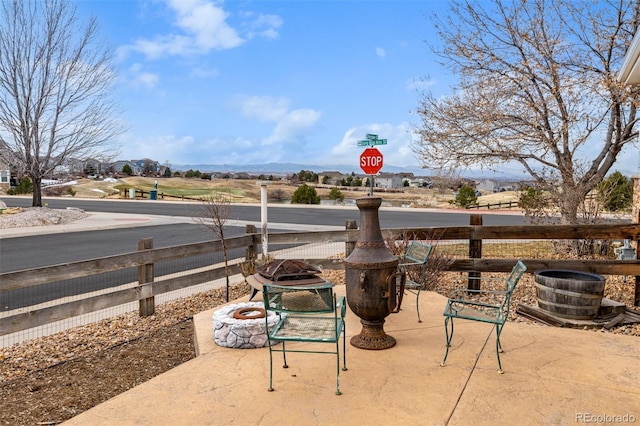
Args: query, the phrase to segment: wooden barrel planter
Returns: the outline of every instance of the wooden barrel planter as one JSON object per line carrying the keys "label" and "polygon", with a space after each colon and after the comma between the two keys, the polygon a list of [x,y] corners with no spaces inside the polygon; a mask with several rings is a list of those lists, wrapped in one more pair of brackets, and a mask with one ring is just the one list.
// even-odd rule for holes
{"label": "wooden barrel planter", "polygon": [[603,296],[605,284],[605,279],[602,275],[579,271],[552,269],[534,271],[536,286],[536,292],[539,308],[559,317],[574,319],[593,319],[597,317]]}

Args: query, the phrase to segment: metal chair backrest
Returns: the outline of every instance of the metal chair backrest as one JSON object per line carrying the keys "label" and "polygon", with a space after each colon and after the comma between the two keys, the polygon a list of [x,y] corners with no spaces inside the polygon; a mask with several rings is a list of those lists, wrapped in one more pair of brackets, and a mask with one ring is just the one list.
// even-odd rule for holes
{"label": "metal chair backrest", "polygon": [[[411,241],[408,246],[403,259],[402,266],[406,268],[410,266],[412,271],[411,275],[416,274],[413,276],[415,283],[424,284],[426,273],[426,268],[429,256],[433,249],[432,245],[416,241]],[[418,277],[418,266],[420,271]]]}
{"label": "metal chair backrest", "polygon": [[512,293],[516,285],[524,273],[527,269],[522,261],[518,260],[514,266],[509,276],[506,281],[506,290],[509,294]]}
{"label": "metal chair backrest", "polygon": [[404,257],[405,261],[409,261],[417,263],[426,263],[431,252],[433,248],[433,246],[429,244],[422,243],[417,241],[411,241],[408,246]]}
{"label": "metal chair backrest", "polygon": [[284,286],[273,284],[264,284],[263,289],[263,293],[265,309],[281,313],[306,314],[314,314],[335,313],[335,297],[333,291],[333,284],[327,283],[325,284],[317,284],[306,286]]}

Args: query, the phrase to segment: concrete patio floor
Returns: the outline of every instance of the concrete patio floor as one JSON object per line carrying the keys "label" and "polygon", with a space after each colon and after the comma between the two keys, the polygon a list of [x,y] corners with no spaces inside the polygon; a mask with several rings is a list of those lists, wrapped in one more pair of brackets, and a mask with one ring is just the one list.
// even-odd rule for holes
{"label": "concrete patio floor", "polygon": [[[274,392],[268,392],[269,358],[268,349],[233,349],[216,346],[212,337],[212,309],[195,317],[197,357],[68,421],[67,425],[454,425],[548,425],[640,423],[640,339],[636,337],[508,322],[502,335],[504,374],[498,374],[495,350],[495,335],[492,325],[458,321],[446,367],[439,366],[446,348],[442,313],[446,299],[436,293],[425,292],[420,297],[423,323],[417,323],[414,296],[406,295],[402,312],[386,317],[385,331],[397,340],[396,347],[381,351],[369,351],[351,347],[348,339],[360,331],[359,318],[348,309],[347,317],[347,371],[340,373],[342,396],[335,395],[335,356],[293,353],[288,356],[290,368],[282,370],[280,354],[276,354],[274,365]],[[336,292],[343,295],[345,286],[337,286]],[[246,301],[247,297],[232,302]]]}

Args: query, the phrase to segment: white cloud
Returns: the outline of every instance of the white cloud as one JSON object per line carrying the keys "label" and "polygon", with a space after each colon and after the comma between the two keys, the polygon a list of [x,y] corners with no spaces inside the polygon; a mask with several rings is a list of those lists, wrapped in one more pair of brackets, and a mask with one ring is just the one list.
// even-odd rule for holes
{"label": "white cloud", "polygon": [[250,118],[256,118],[262,122],[276,122],[284,117],[288,112],[290,105],[290,101],[285,98],[276,98],[265,96],[250,96],[238,95],[231,102],[232,106],[240,111],[243,116]]}
{"label": "white cloud", "polygon": [[246,28],[247,34],[243,37],[228,21],[230,14],[223,9],[222,1],[200,0],[166,0],[166,4],[175,15],[173,25],[178,31],[167,34],[159,34],[152,38],[143,38],[136,40],[133,44],[122,46],[118,49],[118,56],[122,59],[132,52],[140,52],[150,59],[155,59],[170,55],[177,55],[184,56],[208,53],[212,50],[221,50],[234,48],[240,46],[248,39],[258,36],[274,39],[278,36],[277,29],[282,25],[282,21],[277,15],[264,15],[246,14],[248,20],[242,21],[242,26]]}
{"label": "white cloud", "polygon": [[313,128],[320,118],[322,114],[321,112],[313,109],[302,109],[290,110],[290,100],[286,98],[276,98],[264,96],[237,96],[232,100],[231,105],[235,108],[239,110],[244,117],[256,119],[262,122],[275,123],[275,126],[269,136],[263,140],[264,145],[272,145],[278,143],[290,143],[299,141],[304,138],[309,131]]}
{"label": "white cloud", "polygon": [[155,88],[158,83],[160,79],[159,75],[155,73],[144,71],[142,65],[138,63],[133,63],[128,69],[124,76],[127,80],[130,85],[136,88],[140,88],[151,89]]}
{"label": "white cloud", "polygon": [[193,68],[190,72],[190,76],[198,78],[213,78],[218,77],[219,73],[218,68],[197,67]]}
{"label": "white cloud", "polygon": [[246,29],[246,37],[249,39],[257,37],[263,37],[269,39],[274,39],[279,36],[278,29],[282,26],[283,22],[279,16],[275,15],[259,15],[252,12],[246,12],[242,14],[244,21],[243,27]]}
{"label": "white cloud", "polygon": [[377,56],[384,58],[386,56],[386,52],[384,48],[378,47],[376,47],[375,51]]}
{"label": "white cloud", "polygon": [[358,140],[364,139],[366,134],[370,133],[378,135],[379,139],[387,139],[387,144],[375,146],[383,154],[384,160],[384,164],[402,167],[417,167],[418,162],[414,154],[410,148],[410,143],[413,137],[411,132],[412,128],[408,122],[403,122],[397,125],[387,123],[380,123],[357,126],[350,128],[345,132],[341,141],[331,149],[330,156],[326,161],[332,161],[336,164],[358,166],[359,162],[359,157],[365,147],[358,146]]}
{"label": "white cloud", "polygon": [[279,143],[293,142],[305,137],[306,133],[310,130],[321,117],[321,112],[311,109],[297,109],[289,112],[278,122],[271,135],[263,141],[268,145]]}

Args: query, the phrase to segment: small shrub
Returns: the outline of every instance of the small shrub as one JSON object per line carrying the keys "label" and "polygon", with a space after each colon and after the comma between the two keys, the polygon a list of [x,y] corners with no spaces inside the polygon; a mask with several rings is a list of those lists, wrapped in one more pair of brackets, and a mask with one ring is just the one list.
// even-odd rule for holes
{"label": "small shrub", "polygon": [[598,193],[600,201],[601,201],[606,209],[612,212],[624,210],[631,207],[633,199],[633,181],[625,176],[621,172],[616,171],[603,181],[602,181],[598,187]]}
{"label": "small shrub", "polygon": [[320,204],[320,199],[314,187],[308,186],[305,182],[297,188],[293,195],[291,199],[291,204]]}
{"label": "small shrub", "polygon": [[16,186],[9,189],[7,192],[8,195],[16,195],[29,194],[33,193],[33,186],[32,182],[29,177],[25,177],[20,180],[20,184]]}
{"label": "small shrub", "polygon": [[468,208],[477,205],[477,198],[476,193],[474,189],[467,185],[462,185],[458,191],[455,198],[454,203],[458,206],[464,208]]}
{"label": "small shrub", "polygon": [[280,189],[275,189],[270,191],[270,198],[274,200],[284,200],[288,197],[287,196],[286,192],[282,189],[278,188]]}
{"label": "small shrub", "polygon": [[65,185],[67,186],[60,186],[46,187],[42,190],[46,196],[56,196],[60,197],[66,195],[75,196],[76,192],[74,190],[71,186]]}
{"label": "small shrub", "polygon": [[523,210],[526,217],[530,219],[533,224],[539,224],[545,221],[548,215],[549,199],[543,190],[539,188],[529,187],[520,193],[519,198],[519,205]]}
{"label": "small shrub", "polygon": [[343,202],[344,200],[344,194],[336,187],[335,187],[331,189],[329,194],[328,197],[330,200],[335,200],[339,202]]}

